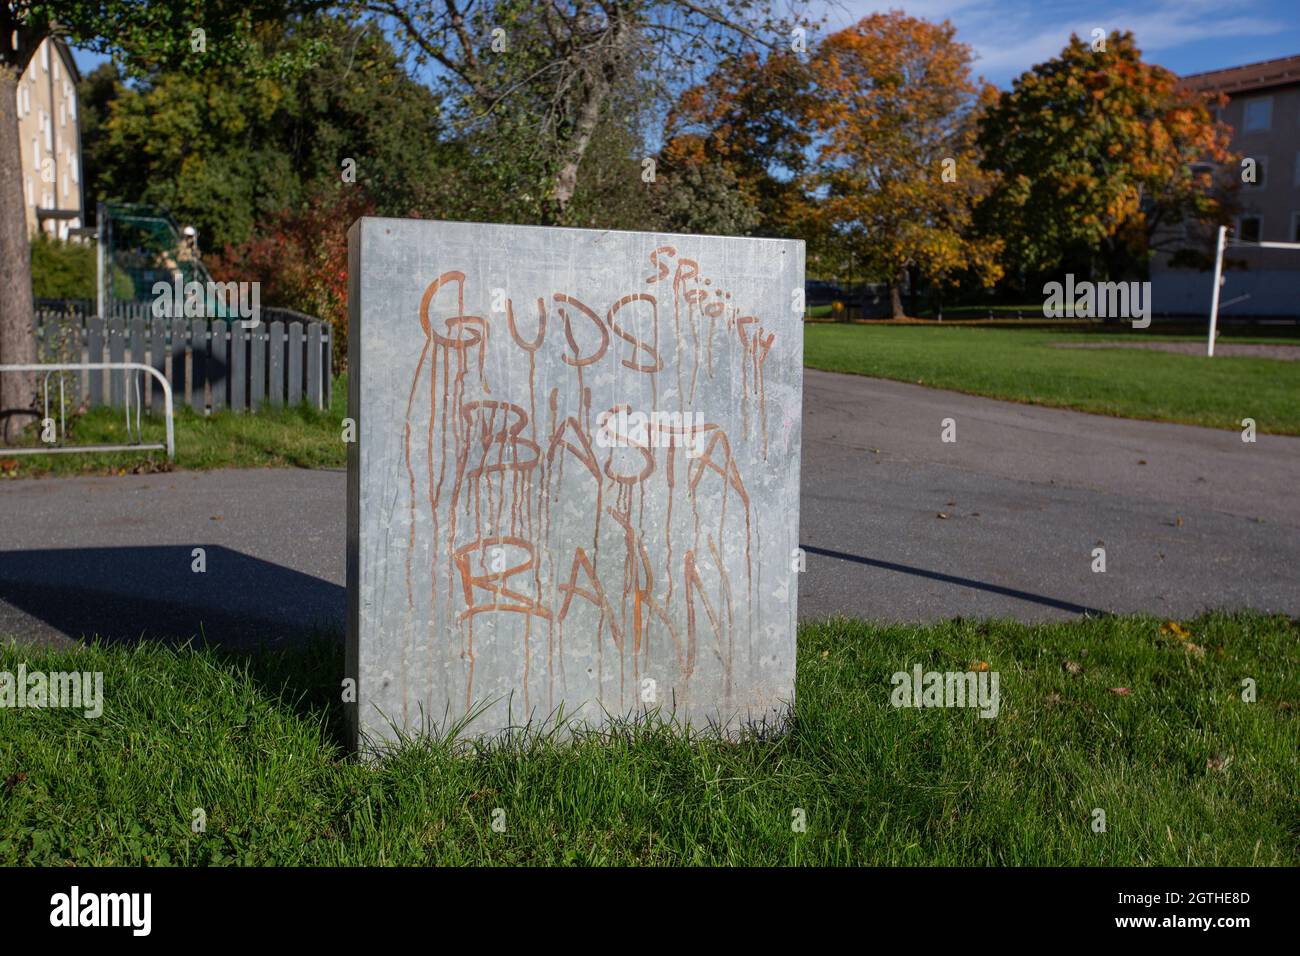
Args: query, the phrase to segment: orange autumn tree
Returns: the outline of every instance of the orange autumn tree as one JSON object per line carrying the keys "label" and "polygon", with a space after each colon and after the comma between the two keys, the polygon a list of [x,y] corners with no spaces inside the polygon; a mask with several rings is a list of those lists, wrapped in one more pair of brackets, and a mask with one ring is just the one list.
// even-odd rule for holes
{"label": "orange autumn tree", "polygon": [[1144,62],[1132,34],[1115,32],[1090,44],[1073,35],[1061,54],[1023,74],[981,119],[980,143],[989,169],[998,174],[998,185],[981,211],[981,228],[1007,240],[1007,258],[1014,267],[1030,273],[1053,269],[1065,262],[1084,264],[1112,280],[1144,272],[1148,257],[1163,244],[1183,242],[1182,222],[1224,222],[1232,200],[1230,192],[1213,190],[1210,174],[1193,165],[1201,162],[1227,164],[1230,131],[1210,114],[1215,99],[1182,89],[1172,71]]}
{"label": "orange autumn tree", "polygon": [[971,78],[972,50],[955,39],[955,28],[946,21],[938,25],[893,11],[868,17],[828,37],[814,51],[809,66],[815,90],[806,102],[808,125],[817,132],[817,163],[806,179],[806,188],[817,200],[817,213],[825,229],[850,249],[869,275],[889,284],[893,317],[904,316],[900,289],[910,270],[937,282],[970,281],[987,287],[1001,277],[998,240],[973,235],[972,210],[990,188],[990,176],[979,168],[975,116],[984,92]]}
{"label": "orange autumn tree", "polygon": [[811,138],[803,121],[810,84],[806,64],[790,51],[775,50],[762,57],[752,51],[724,60],[705,81],[682,92],[666,118],[661,161],[670,181],[710,175],[736,193],[738,201],[751,207],[763,234],[804,234],[808,205],[796,177],[806,166]]}

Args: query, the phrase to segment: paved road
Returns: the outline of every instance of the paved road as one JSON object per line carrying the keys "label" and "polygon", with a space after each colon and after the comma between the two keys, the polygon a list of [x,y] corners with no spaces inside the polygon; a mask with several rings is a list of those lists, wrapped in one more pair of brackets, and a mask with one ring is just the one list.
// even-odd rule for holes
{"label": "paved road", "polygon": [[[1088,609],[1187,616],[1208,608],[1250,608],[1300,614],[1300,438],[1263,435],[1249,445],[1235,432],[1118,419],[983,399],[918,386],[806,371],[801,536],[811,556],[800,594],[802,615],[844,612],[883,619],[924,620],[954,616],[1006,616],[1029,620],[1064,618]],[[1092,572],[1093,548],[1105,548],[1106,573]],[[956,443],[942,442],[942,421],[954,419]]]}
{"label": "paved road", "polygon": [[[810,371],[806,371],[801,538],[809,556],[800,591],[801,617],[841,613],[904,621],[996,616],[1033,620],[1068,618],[1089,611],[1141,611],[1181,618],[1214,606],[1300,613],[1300,438],[1261,436],[1254,445],[1241,442],[1239,433],[1123,420],[981,399],[917,386]],[[341,628],[344,609],[344,474],[340,471],[228,471],[118,477],[28,480],[0,482],[0,633],[56,642],[96,630],[111,638],[133,638],[145,633],[192,633],[201,618],[207,634],[228,643]],[[1092,572],[1095,547],[1105,548],[1106,573]],[[204,548],[207,571],[193,573],[194,547]],[[946,418],[955,420],[956,442],[940,440]]]}

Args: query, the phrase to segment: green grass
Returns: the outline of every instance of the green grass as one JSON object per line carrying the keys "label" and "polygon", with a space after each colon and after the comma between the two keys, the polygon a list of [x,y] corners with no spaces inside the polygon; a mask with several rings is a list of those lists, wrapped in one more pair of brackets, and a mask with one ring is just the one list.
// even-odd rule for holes
{"label": "green grass", "polygon": [[[1260,358],[1170,354],[1142,349],[1070,349],[1053,347],[1053,343],[1143,341],[1141,330],[1118,334],[1003,328],[810,324],[805,327],[805,364],[810,368],[880,377],[990,397],[1122,417],[1174,422],[1240,430],[1242,418],[1254,418],[1259,432],[1300,435],[1300,362]],[[1187,337],[1160,337],[1160,341],[1192,341]]]}
{"label": "green grass", "polygon": [[[264,409],[255,414],[224,411],[207,416],[196,414],[187,406],[177,407],[174,422],[176,457],[174,467],[184,469],[271,467],[295,467],[316,468],[343,467],[346,462],[346,445],[342,440],[342,420],[346,416],[347,394],[346,374],[334,380],[330,409],[317,410],[304,405],[294,408]],[[57,454],[13,457],[9,467],[0,468],[0,476],[28,477],[42,475],[92,474],[164,470],[168,465],[165,451],[80,454]],[[128,441],[124,411],[100,407],[69,420],[68,445],[124,444]],[[144,443],[165,443],[165,427],[160,417],[152,419],[148,414],[141,416]],[[38,444],[34,433],[26,444]],[[0,446],[0,460],[8,458]]]}
{"label": "green grass", "polygon": [[[1214,615],[1190,623],[1190,638],[1171,638],[1151,618],[1111,618],[1042,626],[954,621],[927,627],[896,627],[841,620],[802,628],[795,718],[787,735],[738,743],[685,739],[663,727],[631,726],[563,746],[544,733],[517,744],[461,750],[443,742],[409,743],[376,767],[347,758],[338,742],[341,655],[331,641],[302,650],[241,657],[149,646],[63,653],[13,647],[0,651],[0,670],[103,670],[106,708],[97,720],[66,710],[0,710],[0,864],[823,864],[1300,865],[1300,650],[1300,624],[1275,617]],[[890,674],[920,664],[927,670],[962,670],[982,660],[1000,674],[1001,714],[984,720],[971,710],[895,709],[890,704]],[[1258,701],[1242,702],[1241,681],[1257,681]],[[206,831],[192,833],[193,809],[206,812]],[[1106,833],[1091,829],[1095,807],[1106,812]],[[491,829],[496,808],[504,810],[505,832]],[[806,815],[806,832],[791,827],[797,809]]]}
{"label": "green grass", "polygon": [[[1300,435],[1300,363],[1260,358],[1190,356],[1121,348],[1093,350],[1054,348],[1053,343],[1130,341],[1147,333],[917,325],[833,324],[805,325],[805,364],[811,368],[881,377],[996,398],[1123,417],[1175,422],[1236,430],[1244,417],[1254,418],[1258,432]],[[233,467],[344,467],[346,456],[340,425],[346,414],[346,375],[335,380],[330,409],[318,412],[304,407],[239,415],[227,411],[204,417],[178,407],[175,423],[176,467],[186,469]],[[0,447],[0,478],[161,470],[168,466],[162,452],[7,457]],[[99,408],[71,420],[68,444],[125,443],[127,433],[121,411]],[[165,433],[161,422],[144,417],[144,440],[161,442]],[[1273,336],[1242,339],[1257,344],[1299,343],[1298,339]],[[1159,341],[1202,341],[1194,336],[1159,334]]]}

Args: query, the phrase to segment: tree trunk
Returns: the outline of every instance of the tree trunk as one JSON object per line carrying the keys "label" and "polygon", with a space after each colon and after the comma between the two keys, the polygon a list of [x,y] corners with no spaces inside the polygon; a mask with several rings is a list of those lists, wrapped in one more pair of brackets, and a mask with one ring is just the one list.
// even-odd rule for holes
{"label": "tree trunk", "polygon": [[562,223],[565,212],[576,191],[579,167],[590,143],[599,119],[607,88],[603,79],[593,77],[586,87],[578,108],[575,129],[555,176],[553,191],[554,216],[557,224]]}
{"label": "tree trunk", "polygon": [[606,103],[618,80],[634,39],[633,27],[625,7],[615,3],[604,5],[609,17],[609,38],[599,62],[589,62],[584,66],[578,101],[575,105],[573,131],[563,151],[553,182],[551,207],[557,224],[563,224],[568,206],[576,192],[580,165],[590,144]]}
{"label": "tree trunk", "polygon": [[901,277],[896,277],[889,285],[892,318],[897,319],[904,318],[906,314],[903,306],[901,294]]}
{"label": "tree trunk", "polygon": [[[32,363],[35,357],[35,343],[33,327],[33,293],[29,242],[27,232],[16,98],[19,71],[11,64],[0,65],[0,364]],[[35,418],[36,373],[0,373],[0,442],[9,443]]]}

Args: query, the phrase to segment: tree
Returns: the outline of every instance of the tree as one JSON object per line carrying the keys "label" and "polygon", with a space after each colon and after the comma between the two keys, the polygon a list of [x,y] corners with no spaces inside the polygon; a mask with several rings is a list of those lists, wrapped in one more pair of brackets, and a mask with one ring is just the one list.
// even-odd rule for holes
{"label": "tree", "polygon": [[[366,190],[381,215],[402,215],[433,206],[448,179],[439,102],[428,89],[410,79],[387,40],[375,30],[359,27],[337,18],[316,17],[260,27],[249,45],[259,63],[294,62],[297,68],[289,72],[261,67],[230,73],[155,72],[134,90],[118,86],[116,96],[104,96],[105,81],[98,71],[85,80],[91,135],[82,139],[90,168],[86,189],[101,199],[157,203],[199,230],[205,249],[216,250],[249,240],[259,222],[309,201],[327,184],[347,183]],[[103,103],[102,117],[93,107]]]}
{"label": "tree", "polygon": [[811,206],[797,179],[806,168],[811,137],[805,120],[811,80],[804,61],[791,50],[774,50],[763,59],[755,51],[723,61],[705,82],[685,90],[673,105],[666,120],[661,158],[668,176],[664,202],[672,228],[727,233],[809,236],[813,230],[808,215]]}
{"label": "tree", "polygon": [[596,134],[615,108],[633,99],[665,103],[676,86],[689,83],[696,66],[789,38],[789,23],[772,18],[751,0],[490,0],[476,6],[472,0],[356,0],[358,6],[404,35],[416,63],[441,68],[462,130],[509,172],[504,176],[520,194],[532,197],[537,219],[546,223],[565,223],[579,186],[580,171]]}
{"label": "tree", "polygon": [[1213,221],[1226,216],[1226,198],[1210,191],[1210,174],[1193,170],[1193,162],[1227,163],[1230,130],[1213,119],[1210,98],[1181,89],[1174,73],[1143,61],[1132,34],[1114,32],[1102,43],[1089,44],[1074,36],[1059,56],[1024,73],[981,118],[979,138],[987,168],[999,174],[999,182],[980,214],[984,232],[1005,237],[1010,264],[1029,273],[1052,269],[1066,261],[1080,261],[1109,279],[1144,270],[1152,250],[1182,237],[1161,228],[1188,220]]}
{"label": "tree", "polygon": [[873,15],[826,38],[815,51],[810,65],[816,91],[809,101],[809,120],[819,132],[817,168],[808,176],[808,189],[820,198],[820,215],[826,226],[866,273],[889,283],[893,316],[904,316],[900,289],[910,269],[940,280],[971,271],[986,285],[1000,277],[996,241],[970,236],[973,207],[990,186],[976,154],[974,117],[981,91],[970,79],[971,50],[954,39],[955,30],[948,21],[937,25],[896,12]]}
{"label": "tree", "polygon": [[[290,0],[236,0],[215,4],[199,0],[173,0],[169,5],[131,0],[0,0],[0,317],[0,364],[27,363],[34,357],[31,273],[22,185],[16,90],[20,75],[41,44],[49,36],[64,37],[99,52],[121,55],[138,70],[166,62],[183,62],[197,69],[239,61],[252,21],[282,16]],[[0,440],[10,442],[31,419],[35,398],[35,374],[0,374]]]}
{"label": "tree", "polygon": [[338,183],[322,184],[302,205],[281,210],[259,222],[258,233],[239,245],[233,245],[208,260],[209,268],[217,281],[258,281],[265,302],[287,305],[330,322],[334,329],[333,348],[336,369],[345,367],[347,351],[347,310],[348,228],[358,218],[375,213],[375,204],[364,189]]}

